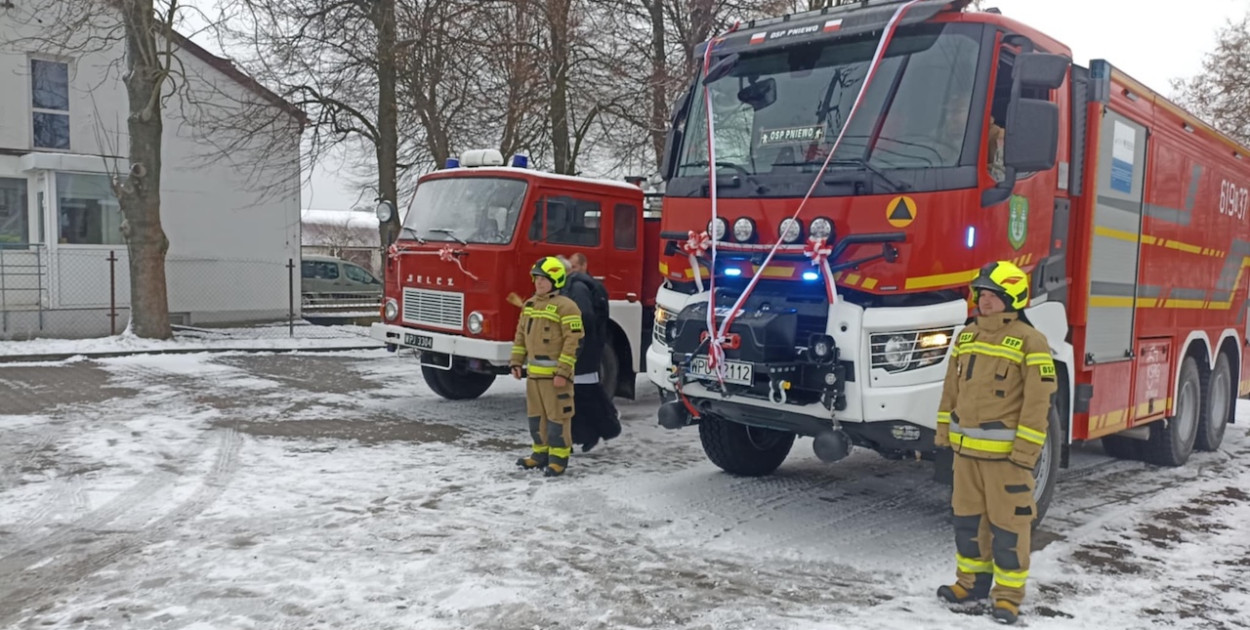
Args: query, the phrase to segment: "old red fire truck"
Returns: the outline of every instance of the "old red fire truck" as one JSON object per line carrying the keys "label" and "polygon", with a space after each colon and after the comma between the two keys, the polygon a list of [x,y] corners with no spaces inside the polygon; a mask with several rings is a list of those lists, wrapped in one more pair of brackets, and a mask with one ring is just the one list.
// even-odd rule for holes
{"label": "old red fire truck", "polygon": [[529,168],[525,155],[514,156],[507,167],[497,150],[474,150],[449,163],[448,168],[425,175],[419,181],[399,239],[387,254],[382,322],[372,325],[371,336],[386,343],[389,350],[407,348],[416,351],[425,381],[436,394],[449,399],[473,399],[485,392],[498,375],[506,373],[521,300],[533,293],[530,268],[540,256],[585,254],[590,272],[604,283],[611,300],[610,336],[600,370],[601,383],[612,394],[631,397],[651,333],[652,307],[660,280],[657,269],[659,219],[646,217],[643,189],[632,183],[557,175]]}
{"label": "old red fire truck", "polygon": [[[665,164],[663,285],[657,296],[655,338],[646,357],[649,379],[678,398],[661,408],[661,423],[671,428],[697,424],[707,456],[724,470],[745,475],[767,475],[783,462],[797,436],[812,436],[818,457],[836,461],[857,444],[895,457],[936,457],[932,439],[948,349],[969,316],[967,284],[987,261],[1012,260],[1032,273],[1032,300],[1027,316],[1050,341],[1062,387],[1053,401],[1048,446],[1035,472],[1042,511],[1072,442],[1100,438],[1109,454],[1180,466],[1194,449],[1215,450],[1234,415],[1234,399],[1246,392],[1247,284],[1250,280],[1249,151],[1103,60],[1076,66],[1068,48],[1048,35],[996,12],[966,12],[967,2],[859,0],[811,12],[748,23],[696,50],[706,67],[674,109]],[[718,368],[709,369],[709,301],[714,305],[713,328],[733,313]],[[709,143],[708,106],[715,122]]]}

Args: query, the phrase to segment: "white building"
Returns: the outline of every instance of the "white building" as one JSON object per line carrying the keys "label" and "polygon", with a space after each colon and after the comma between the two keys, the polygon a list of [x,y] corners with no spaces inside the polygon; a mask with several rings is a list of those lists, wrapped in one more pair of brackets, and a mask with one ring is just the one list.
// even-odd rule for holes
{"label": "white building", "polygon": [[[129,318],[128,264],[120,209],[110,187],[111,173],[128,168],[127,99],[122,79],[125,47],[121,41],[103,42],[78,32],[79,42],[48,45],[49,16],[59,16],[53,0],[0,0],[0,339],[36,336],[95,336],[123,330]],[[299,293],[300,201],[299,140],[304,114],[224,61],[182,37],[173,37],[179,69],[163,114],[162,223],[170,243],[166,266],[169,306],[174,323],[197,324],[284,319],[288,311],[289,260],[294,262],[295,293]],[[116,301],[116,321],[109,319],[111,299]]]}

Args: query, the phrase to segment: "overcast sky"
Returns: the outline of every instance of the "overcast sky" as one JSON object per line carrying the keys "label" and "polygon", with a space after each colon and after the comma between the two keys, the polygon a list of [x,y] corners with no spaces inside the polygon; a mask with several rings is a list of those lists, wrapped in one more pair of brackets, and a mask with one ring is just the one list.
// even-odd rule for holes
{"label": "overcast sky", "polygon": [[[1105,59],[1148,86],[1166,95],[1171,93],[1171,78],[1192,76],[1200,70],[1203,55],[1214,47],[1214,32],[1229,19],[1238,19],[1250,10],[1250,0],[1186,0],[1182,2],[1158,0],[988,0],[984,6],[999,8],[1003,14],[1039,29],[1069,46],[1077,63],[1086,66],[1091,59]],[[301,198],[304,208],[347,209],[358,204],[359,193],[349,179],[339,174],[346,171],[346,165],[332,157],[321,164],[306,181]],[[366,194],[359,203],[372,206],[373,194]],[[211,42],[201,41],[214,50]]]}

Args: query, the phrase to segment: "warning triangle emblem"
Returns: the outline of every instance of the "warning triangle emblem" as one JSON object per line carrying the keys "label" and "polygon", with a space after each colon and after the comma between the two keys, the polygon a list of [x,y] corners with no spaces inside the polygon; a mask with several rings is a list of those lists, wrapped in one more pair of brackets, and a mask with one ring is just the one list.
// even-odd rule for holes
{"label": "warning triangle emblem", "polygon": [[889,217],[889,220],[894,221],[908,221],[914,219],[906,203],[901,199],[899,199]]}

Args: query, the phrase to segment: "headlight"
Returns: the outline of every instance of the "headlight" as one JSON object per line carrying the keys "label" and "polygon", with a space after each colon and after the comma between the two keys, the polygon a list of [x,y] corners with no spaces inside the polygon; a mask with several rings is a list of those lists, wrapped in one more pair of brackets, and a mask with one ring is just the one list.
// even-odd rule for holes
{"label": "headlight", "polygon": [[821,239],[829,240],[833,232],[833,225],[831,220],[820,216],[812,221],[809,229],[811,237]]}
{"label": "headlight", "polygon": [[733,226],[733,230],[734,238],[740,242],[746,242],[752,239],[755,233],[755,224],[751,219],[743,217],[736,220]]}
{"label": "headlight", "polygon": [[483,331],[484,316],[479,312],[472,312],[467,319],[467,326],[471,334],[479,334]]}
{"label": "headlight", "polygon": [[871,334],[872,367],[895,373],[913,370],[939,364],[945,358],[954,333],[954,328],[913,331],[900,331],[877,333]]}
{"label": "headlight", "polygon": [[384,316],[387,321],[393,321],[398,317],[399,311],[399,307],[397,301],[392,298],[388,298],[385,303],[384,308]]}
{"label": "headlight", "polygon": [[668,322],[673,319],[675,313],[669,310],[657,305],[654,312],[653,339],[657,342],[664,345],[668,345],[667,331],[668,327]]}
{"label": "headlight", "polygon": [[728,230],[728,221],[722,217],[718,217],[713,221],[709,222],[707,230],[714,240],[723,240]]}
{"label": "headlight", "polygon": [[911,361],[913,348],[912,336],[894,335],[887,340],[883,348],[882,357],[887,367],[896,370],[902,370],[906,369]]}
{"label": "headlight", "polygon": [[383,200],[378,205],[376,209],[376,215],[380,222],[386,222],[391,220],[395,209],[394,204],[389,201]]}
{"label": "headlight", "polygon": [[792,218],[787,218],[782,221],[779,226],[779,236],[782,241],[786,243],[793,243],[799,240],[802,234],[802,226],[801,222]]}

